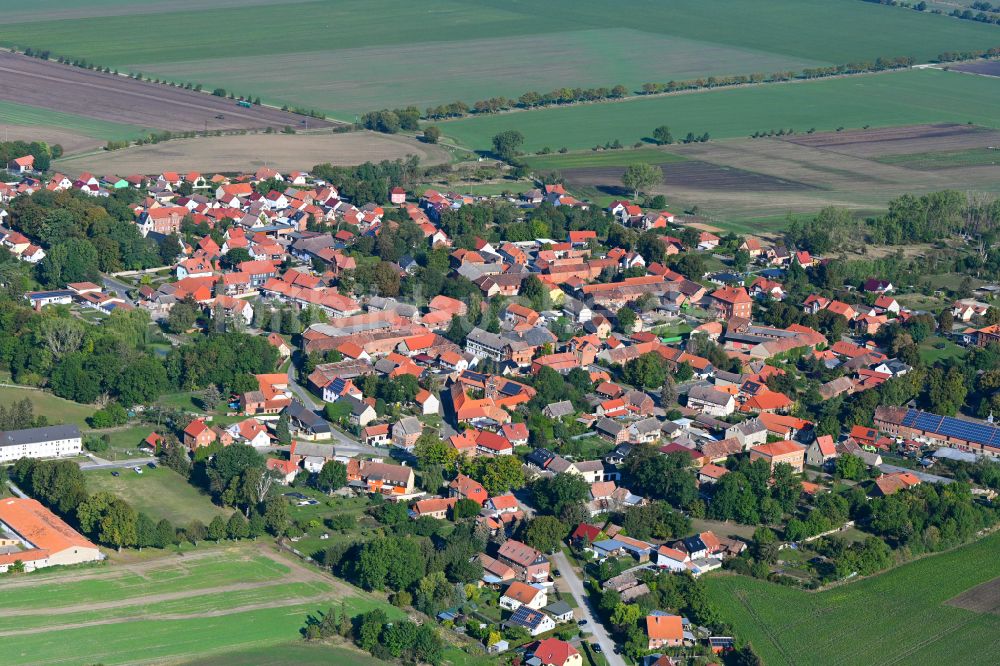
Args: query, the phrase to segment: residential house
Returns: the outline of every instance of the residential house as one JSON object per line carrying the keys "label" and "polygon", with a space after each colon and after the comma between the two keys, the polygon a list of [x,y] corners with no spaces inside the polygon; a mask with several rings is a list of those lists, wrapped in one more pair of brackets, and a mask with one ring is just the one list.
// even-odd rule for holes
{"label": "residential house", "polygon": [[377,414],[373,406],[366,401],[357,399],[350,395],[345,398],[350,406],[349,423],[362,427],[366,426],[377,418]]}
{"label": "residential house", "polygon": [[484,505],[489,495],[480,483],[463,474],[458,474],[454,480],[449,485],[449,493],[451,497],[455,497],[461,499],[468,499],[474,501],[481,506]]}
{"label": "residential house", "polygon": [[836,458],[837,454],[835,443],[830,435],[821,435],[814,440],[807,448],[805,454],[805,464],[816,467],[822,467],[831,459]]}
{"label": "residential house", "polygon": [[523,606],[535,610],[539,610],[548,603],[548,598],[545,589],[541,587],[535,587],[519,581],[514,581],[499,599],[499,603],[500,607],[508,610],[515,610]]}
{"label": "residential house", "polygon": [[364,488],[369,492],[379,492],[384,494],[409,495],[414,492],[414,473],[411,467],[352,459],[347,464],[348,483]]}
{"label": "residential house", "polygon": [[714,387],[706,385],[694,385],[687,393],[687,407],[717,417],[724,417],[733,413],[736,408],[736,401],[734,395],[720,390]]}
{"label": "residential house", "polygon": [[665,647],[677,647],[682,645],[684,640],[683,623],[680,616],[662,614],[664,615],[650,615],[646,617],[646,627],[648,639],[648,649],[653,650]]}
{"label": "residential house", "polygon": [[[582,657],[578,650],[568,642],[552,637],[538,642],[533,646],[529,646],[528,652],[531,656],[527,663],[539,666],[582,666],[583,662]],[[572,618],[572,610],[569,617]]]}
{"label": "residential house", "polygon": [[762,458],[768,461],[772,470],[778,463],[785,463],[790,465],[795,473],[799,473],[803,471],[806,448],[798,443],[787,440],[755,446],[750,449],[750,457],[751,461]]}
{"label": "residential house", "polygon": [[550,566],[549,562],[542,553],[525,544],[513,539],[509,539],[502,544],[498,551],[498,559],[512,568],[519,579],[529,583],[548,581]]}
{"label": "residential house", "polygon": [[392,445],[410,452],[413,450],[417,441],[422,433],[423,425],[417,417],[407,416],[399,420],[392,428]]}
{"label": "residential house", "polygon": [[553,619],[540,611],[531,609],[524,605],[516,610],[506,622],[507,626],[519,626],[527,630],[532,637],[555,629],[555,623]]}
{"label": "residential house", "polygon": [[215,432],[207,426],[204,420],[200,419],[195,419],[186,426],[183,431],[183,443],[192,451],[201,447],[207,446],[214,442],[217,437]]}

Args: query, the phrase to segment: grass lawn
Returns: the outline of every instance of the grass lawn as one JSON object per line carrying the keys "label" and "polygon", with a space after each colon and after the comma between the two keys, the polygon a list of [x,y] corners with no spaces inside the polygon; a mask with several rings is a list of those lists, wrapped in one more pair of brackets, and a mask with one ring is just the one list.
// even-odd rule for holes
{"label": "grass lawn", "polygon": [[95,410],[94,406],[80,404],[60,398],[46,391],[20,387],[0,386],[0,404],[8,405],[14,402],[28,398],[33,404],[35,417],[45,416],[51,424],[74,423],[83,428],[87,428],[86,420]]}
{"label": "grass lawn", "polygon": [[227,518],[232,511],[214,505],[208,496],[203,494],[175,472],[163,466],[153,469],[144,466],[141,475],[129,469],[117,470],[120,476],[114,477],[109,470],[85,471],[89,492],[108,491],[124,499],[139,511],[146,512],[155,522],[166,518],[179,527],[196,518],[207,525],[217,514]]}
{"label": "grass lawn", "polygon": [[100,437],[106,434],[110,439],[110,449],[94,455],[111,460],[126,459],[132,457],[139,457],[143,455],[138,449],[138,445],[154,430],[156,426],[144,425],[103,431],[99,430],[88,431],[85,435],[96,436]]}
{"label": "grass lawn", "polygon": [[613,166],[627,166],[637,163],[646,163],[657,164],[686,161],[685,157],[659,149],[648,148],[575,152],[563,154],[558,153],[528,157],[523,160],[529,167],[537,171],[558,171],[564,169],[590,167]]}
{"label": "grass lawn", "polygon": [[507,129],[519,130],[525,135],[524,151],[536,151],[545,146],[565,146],[571,149],[584,149],[616,139],[628,145],[645,138],[657,126],[668,122],[675,136],[709,131],[712,139],[746,137],[758,130],[792,128],[801,133],[811,128],[828,132],[839,127],[855,128],[943,122],[974,123],[990,127],[1000,126],[1000,88],[992,78],[971,76],[937,70],[916,70],[884,74],[692,93],[611,103],[600,103],[467,118],[438,124],[446,137],[476,149],[490,150],[492,136]]}
{"label": "grass lawn", "polygon": [[1000,618],[993,614],[981,614],[945,605],[946,601],[972,587],[1000,576],[1000,562],[993,555],[1000,546],[1000,534],[995,534],[976,543],[948,553],[924,558],[874,577],[815,594],[741,576],[709,575],[706,580],[710,598],[742,639],[749,640],[766,664],[883,664],[988,663],[992,661],[982,647],[1000,642]]}
{"label": "grass lawn", "polygon": [[201,393],[193,391],[191,392],[183,392],[168,394],[161,397],[157,402],[160,406],[175,408],[193,412],[203,413],[203,408],[195,400]]}
{"label": "grass lawn", "polygon": [[923,341],[919,346],[919,353],[924,362],[928,364],[932,364],[937,361],[961,356],[966,353],[966,349],[952,341],[938,336],[930,336]]}

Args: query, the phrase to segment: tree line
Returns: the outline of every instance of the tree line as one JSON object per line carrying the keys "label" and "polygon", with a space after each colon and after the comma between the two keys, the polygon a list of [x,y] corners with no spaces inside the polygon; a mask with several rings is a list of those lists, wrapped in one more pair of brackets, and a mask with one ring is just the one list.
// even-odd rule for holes
{"label": "tree line", "polygon": [[337,637],[353,640],[356,645],[378,659],[400,661],[404,663],[425,663],[435,665],[440,664],[443,658],[444,642],[431,624],[417,624],[407,620],[390,620],[386,613],[379,608],[351,617],[342,603],[340,613],[332,607],[318,616],[309,615],[302,632],[306,641],[319,641]]}

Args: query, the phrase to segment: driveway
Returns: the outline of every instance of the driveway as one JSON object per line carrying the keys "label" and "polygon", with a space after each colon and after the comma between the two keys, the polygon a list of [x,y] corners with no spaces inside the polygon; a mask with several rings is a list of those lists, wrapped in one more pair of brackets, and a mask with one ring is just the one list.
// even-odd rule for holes
{"label": "driveway", "polygon": [[587,620],[587,624],[583,628],[590,631],[600,645],[608,662],[609,666],[627,666],[622,656],[614,653],[615,644],[606,630],[596,619],[596,614],[592,612],[589,599],[586,595],[584,585],[578,574],[563,551],[559,551],[551,558],[562,575],[562,579],[568,587],[578,606],[576,610],[577,618],[583,618]]}
{"label": "driveway", "polygon": [[93,462],[80,464],[81,470],[108,470],[130,468],[137,466],[142,467],[149,463],[159,463],[158,459],[154,457],[147,457],[116,461],[109,461],[93,456],[89,456]]}

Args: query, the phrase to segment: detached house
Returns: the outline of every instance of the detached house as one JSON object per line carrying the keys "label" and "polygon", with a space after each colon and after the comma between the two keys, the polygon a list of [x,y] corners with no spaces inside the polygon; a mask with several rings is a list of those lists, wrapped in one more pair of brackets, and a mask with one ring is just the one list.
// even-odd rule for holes
{"label": "detached house", "polygon": [[547,592],[542,588],[535,587],[519,581],[514,581],[508,588],[501,597],[499,601],[500,607],[509,610],[515,610],[523,606],[537,611],[547,605]]}
{"label": "detached house", "polygon": [[498,553],[498,559],[512,568],[519,579],[529,583],[536,582],[546,582],[549,576],[550,564],[541,552],[525,544],[510,538],[500,546]]}

